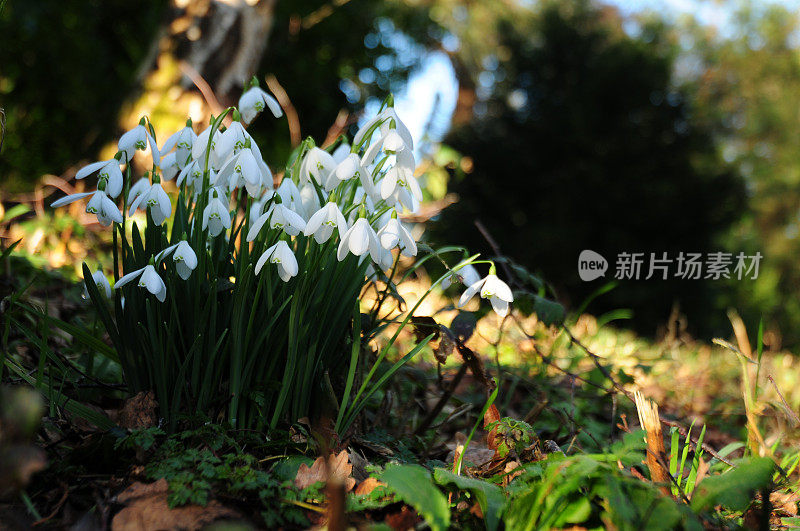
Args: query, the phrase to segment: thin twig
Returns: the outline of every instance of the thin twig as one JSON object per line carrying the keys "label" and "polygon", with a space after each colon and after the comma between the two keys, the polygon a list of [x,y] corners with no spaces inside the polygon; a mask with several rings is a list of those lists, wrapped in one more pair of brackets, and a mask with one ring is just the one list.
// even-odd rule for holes
{"label": "thin twig", "polygon": [[[210,85],[192,65],[185,61],[180,61],[179,66],[180,70],[188,77],[201,93],[204,99],[209,106],[213,114],[218,115],[223,112],[223,108]],[[230,124],[231,118],[226,117],[227,124]]]}
{"label": "thin twig", "polygon": [[767,377],[769,382],[772,384],[782,403],[784,410],[784,412],[796,428],[800,423],[800,419],[791,408],[788,404],[773,378],[770,374]]}
{"label": "thin twig", "polygon": [[468,367],[467,363],[463,363],[448,387],[447,387],[437,403],[429,412],[419,425],[414,432],[415,436],[424,433],[439,414],[452,396],[455,390],[465,375]]}
{"label": "thin twig", "polygon": [[289,98],[288,94],[273,74],[269,74],[265,78],[266,85],[274,95],[286,114],[289,129],[291,146],[294,148],[300,145],[302,137],[299,117],[296,109]]}

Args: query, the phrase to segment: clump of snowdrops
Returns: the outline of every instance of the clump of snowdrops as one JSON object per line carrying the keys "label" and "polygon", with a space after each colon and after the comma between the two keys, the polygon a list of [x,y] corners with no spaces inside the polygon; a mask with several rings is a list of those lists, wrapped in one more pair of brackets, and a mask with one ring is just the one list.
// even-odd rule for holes
{"label": "clump of snowdrops", "polygon": [[[56,207],[86,199],[86,210],[113,231],[113,264],[101,264],[94,273],[84,264],[87,291],[113,343],[130,394],[153,390],[167,426],[174,429],[181,414],[198,412],[236,427],[261,429],[309,415],[318,401],[328,401],[335,386],[339,390],[336,429],[345,430],[379,387],[422,348],[425,341],[378,375],[389,348],[418,306],[384,323],[373,322],[371,333],[399,324],[369,368],[361,361],[362,319],[359,298],[366,283],[382,280],[383,290],[390,290],[400,255],[416,257],[419,246],[399,215],[418,208],[423,194],[416,178],[412,136],[393,108],[391,96],[348,144],[344,139],[324,150],[308,138],[292,153],[278,184],[246,126],[267,108],[276,119],[283,115],[280,105],[253,80],[235,108],[228,108],[198,133],[191,122],[160,144],[147,117],[120,138],[115,158],[90,164],[76,173],[76,179],[97,177],[96,191],[69,195],[52,203]],[[415,265],[447,253],[461,253],[461,258],[436,284],[471,278],[461,305],[478,293],[504,315],[513,298],[508,286],[495,276],[493,263],[488,277],[479,278],[472,264],[485,263],[455,247],[435,251],[428,249]],[[131,160],[144,157],[149,169],[137,178]],[[106,274],[110,271],[114,279],[113,289]]]}

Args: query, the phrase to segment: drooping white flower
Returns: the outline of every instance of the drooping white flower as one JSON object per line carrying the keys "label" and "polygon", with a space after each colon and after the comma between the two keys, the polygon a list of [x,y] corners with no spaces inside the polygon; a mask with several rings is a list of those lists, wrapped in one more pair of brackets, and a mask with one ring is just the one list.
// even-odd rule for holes
{"label": "drooping white flower", "polygon": [[192,159],[198,161],[201,169],[205,169],[205,157],[209,147],[209,137],[211,137],[210,151],[209,156],[209,168],[219,169],[227,158],[228,153],[226,153],[227,148],[226,144],[222,138],[223,133],[218,130],[214,131],[213,137],[211,136],[212,126],[209,125],[206,129],[201,132],[194,141],[192,148]]}
{"label": "drooping white flower", "polygon": [[499,316],[504,317],[508,314],[508,304],[513,301],[513,295],[508,285],[497,277],[494,273],[494,267],[491,273],[484,278],[479,280],[468,287],[459,299],[458,307],[463,307],[473,298],[476,293],[480,292],[480,297],[490,301],[494,310]]}
{"label": "drooping white flower", "polygon": [[153,183],[144,191],[139,194],[133,201],[128,214],[131,215],[140,207],[144,210],[149,209],[154,222],[160,226],[171,214],[171,203],[169,197],[163,189],[160,183]]}
{"label": "drooping white flower", "polygon": [[198,259],[194,251],[186,241],[180,241],[173,254],[173,260],[175,264],[176,270],[181,278],[184,280],[188,279],[192,271],[198,266]]}
{"label": "drooping white flower", "polygon": [[344,160],[340,162],[329,176],[325,184],[325,189],[329,191],[333,190],[339,183],[356,178],[363,181],[365,175],[369,176],[368,172],[363,166],[360,159],[357,154],[351,153]]}
{"label": "drooping white flower", "polygon": [[209,201],[203,213],[203,218],[202,229],[209,229],[209,234],[213,237],[217,236],[224,230],[231,228],[231,217],[227,205],[220,199],[220,195],[225,196],[216,189],[212,189],[209,193]]}
{"label": "drooping white flower", "polygon": [[171,152],[166,155],[162,158],[160,167],[162,172],[162,178],[167,181],[172,180],[178,173],[180,169],[178,166],[175,152]]}
{"label": "drooping white flower", "polygon": [[227,161],[219,173],[217,179],[223,182],[228,181],[228,190],[232,191],[239,186],[243,184],[250,196],[255,197],[259,197],[264,181],[264,176],[255,156],[250,148],[244,148]]}
{"label": "drooping white flower", "polygon": [[120,167],[120,161],[114,158],[108,160],[95,162],[88,165],[79,170],[74,177],[77,179],[82,179],[98,171],[98,182],[102,181],[106,181],[105,191],[108,196],[115,198],[119,195],[123,187],[123,176]]}
{"label": "drooping white flower", "polygon": [[70,204],[84,198],[92,195],[97,192],[82,192],[80,193],[70,194],[51,203],[51,207],[57,208],[65,205]]}
{"label": "drooping white flower", "polygon": [[281,117],[283,112],[277,100],[272,96],[257,86],[253,86],[242,94],[240,98],[238,107],[243,119],[246,123],[250,123],[258,114],[264,110],[266,103],[275,118]]}
{"label": "drooping white flower", "polygon": [[396,217],[391,217],[385,226],[380,229],[377,234],[382,247],[387,250],[399,245],[402,254],[409,257],[417,255],[417,247],[416,243],[411,235],[408,231]]}
{"label": "drooping white flower", "polygon": [[109,226],[112,222],[121,223],[123,219],[119,209],[112,199],[111,200],[103,190],[96,190],[98,191],[72,194],[55,201],[50,205],[55,208],[67,205],[87,197],[92,196],[86,207],[86,212],[96,215],[100,224],[104,226]]}
{"label": "drooping white flower", "polygon": [[292,236],[294,236],[305,230],[306,224],[301,216],[281,203],[274,204],[254,222],[248,232],[246,240],[253,241],[261,230],[264,225],[269,219],[271,229],[279,229]]}
{"label": "drooping white flower", "polygon": [[164,302],[166,295],[166,287],[164,281],[156,271],[152,264],[148,264],[147,266],[127,274],[120,278],[115,285],[114,289],[119,289],[139,277],[138,286],[146,288],[151,294],[155,295],[160,302]]}
{"label": "drooping white flower", "polygon": [[395,194],[398,188],[405,188],[409,191],[416,201],[422,201],[423,198],[421,189],[412,171],[405,167],[401,166],[394,166],[389,169],[381,182],[380,190],[381,196],[384,200]]}
{"label": "drooping white flower", "polygon": [[411,134],[409,129],[399,117],[393,107],[389,107],[383,111],[384,119],[380,126],[381,133],[384,138],[388,135],[390,131],[395,130],[402,140],[408,150],[413,152],[413,137]]}
{"label": "drooping white flower", "polygon": [[347,231],[342,238],[338,248],[337,255],[338,260],[341,261],[347,256],[348,251],[357,256],[361,256],[369,251],[371,257],[376,263],[380,263],[381,257],[381,248],[376,234],[366,218],[360,217],[355,222]]}
{"label": "drooping white flower", "polygon": [[396,129],[390,129],[382,138],[382,142],[384,151],[394,154],[403,151],[410,150]]}
{"label": "drooping white flower", "polygon": [[177,271],[180,277],[184,280],[188,279],[192,272],[197,266],[198,260],[196,254],[187,241],[182,240],[178,243],[170,246],[157,254],[154,258],[154,262],[158,264],[167,256],[171,254]]}
{"label": "drooping white flower", "polygon": [[308,183],[299,190],[300,194],[300,198],[299,202],[294,202],[292,206],[294,210],[298,212],[304,219],[308,219],[322,206],[321,201],[322,199],[315,188],[312,183]]}
{"label": "drooping white flower", "polygon": [[[107,299],[111,299],[112,290],[108,279],[100,268],[92,274],[91,281],[95,283],[101,295],[104,295]],[[89,296],[88,289],[89,288],[85,287],[84,292],[84,296],[88,298]],[[84,279],[86,286],[88,286],[88,280]]]}
{"label": "drooping white flower", "polygon": [[150,190],[151,184],[150,180],[144,177],[138,180],[128,191],[127,204],[132,205],[141,195],[146,193]]}
{"label": "drooping white flower", "polygon": [[292,277],[297,275],[298,271],[298,263],[291,249],[285,241],[281,240],[269,248],[261,255],[256,264],[255,273],[258,275],[268,259],[270,263],[277,264],[279,277],[285,282],[288,282]]}
{"label": "drooping white flower", "polygon": [[454,271],[450,271],[441,282],[442,289],[446,289],[454,282],[459,282],[467,286],[469,286],[480,280],[480,275],[476,269],[471,264],[467,264]]}
{"label": "drooping white flower", "polygon": [[342,238],[348,229],[346,220],[335,202],[329,202],[310,217],[304,232],[305,236],[309,236],[313,235],[317,243],[321,244],[328,240],[333,233],[334,228],[338,229],[340,238]]}
{"label": "drooping white flower", "polygon": [[317,147],[312,147],[306,154],[301,164],[299,174],[299,179],[301,186],[313,179],[319,186],[324,186],[331,172],[335,170],[336,164],[332,156],[325,151]]}
{"label": "drooping white flower", "polygon": [[86,212],[96,215],[99,223],[103,226],[110,226],[112,222],[121,223],[123,220],[122,215],[118,207],[114,201],[108,197],[104,191],[97,190],[87,204]]}
{"label": "drooping white flower", "polygon": [[371,136],[376,130],[380,130],[381,136],[384,137],[392,130],[396,130],[409,150],[413,150],[413,137],[405,124],[400,119],[393,107],[388,107],[382,111],[363,125],[356,134],[353,140],[354,145],[360,145],[364,142],[369,142]]}
{"label": "drooping white flower", "polygon": [[[175,157],[176,163],[179,169],[183,169],[189,162],[192,152],[192,148],[197,137],[192,128],[189,121],[186,126],[169,137],[161,149],[161,153],[168,153],[175,147]],[[162,162],[162,170],[163,168],[163,160]]]}
{"label": "drooping white flower", "polygon": [[254,142],[250,135],[244,128],[241,123],[237,121],[233,121],[223,133],[220,133],[221,153],[226,154],[235,154],[253,144]]}
{"label": "drooping white flower", "polygon": [[155,140],[145,126],[141,123],[122,135],[118,143],[118,150],[123,153],[121,162],[126,163],[130,162],[137,150],[145,151],[149,143],[153,161],[157,166],[160,165],[160,152]]}
{"label": "drooping white flower", "polygon": [[393,266],[394,258],[390,250],[381,247],[380,252],[380,259],[376,264],[384,271],[389,269]]}
{"label": "drooping white flower", "polygon": [[195,160],[186,165],[180,172],[176,181],[176,184],[179,188],[185,180],[187,187],[195,186],[199,188],[199,184],[202,184],[203,170],[200,161]]}
{"label": "drooping white flower", "polygon": [[345,142],[343,142],[333,151],[332,156],[336,164],[341,163],[351,152],[351,146]]}

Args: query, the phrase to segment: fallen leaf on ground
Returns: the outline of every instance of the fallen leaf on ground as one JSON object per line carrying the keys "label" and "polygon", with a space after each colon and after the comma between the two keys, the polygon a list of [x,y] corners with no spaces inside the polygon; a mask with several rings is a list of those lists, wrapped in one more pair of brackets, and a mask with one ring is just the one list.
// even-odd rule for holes
{"label": "fallen leaf on ground", "polygon": [[157,412],[158,404],[152,391],[143,391],[126,400],[122,408],[119,412],[119,418],[118,422],[121,427],[133,430],[152,427],[158,425],[158,419]]}
{"label": "fallen leaf on ground", "polygon": [[387,515],[385,519],[385,524],[398,531],[405,531],[409,529],[414,529],[417,523],[420,519],[417,514],[406,506],[402,506],[400,512]]}
{"label": "fallen leaf on ground", "polygon": [[346,491],[352,490],[355,485],[355,479],[351,477],[353,467],[349,462],[348,451],[344,450],[337,455],[331,454],[328,458],[328,464],[327,468],[323,457],[317,458],[310,468],[305,464],[301,464],[294,481],[295,486],[300,489],[303,489],[318,482],[326,483],[328,480],[328,472],[333,477],[344,483]]}
{"label": "fallen leaf on ground", "polygon": [[146,484],[136,482],[118,496],[117,501],[127,504],[114,518],[111,525],[112,531],[145,531],[155,529],[171,529],[194,530],[201,529],[213,522],[223,519],[238,519],[242,516],[236,511],[222,505],[213,499],[206,506],[190,505],[170,509],[167,502],[168,483],[163,478],[154,483]]}
{"label": "fallen leaf on ground", "polygon": [[373,477],[369,477],[360,483],[356,488],[354,492],[357,495],[365,495],[369,494],[376,488],[380,486],[385,486],[385,483],[381,482]]}
{"label": "fallen leaf on ground", "polygon": [[[477,466],[485,465],[489,463],[495,454],[495,450],[486,447],[483,441],[474,439],[467,448],[462,461],[463,464],[471,463]],[[454,463],[457,458],[456,451],[459,445],[463,445],[466,440],[466,436],[460,432],[455,433],[455,441],[445,444],[451,450],[448,454],[445,460],[448,463]]]}

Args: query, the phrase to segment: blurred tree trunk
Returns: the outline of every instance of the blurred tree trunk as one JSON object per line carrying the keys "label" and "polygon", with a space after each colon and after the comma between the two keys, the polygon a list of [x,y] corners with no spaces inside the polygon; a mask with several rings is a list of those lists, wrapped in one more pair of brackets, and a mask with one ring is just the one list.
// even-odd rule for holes
{"label": "blurred tree trunk", "polygon": [[470,123],[473,116],[473,108],[476,101],[476,91],[475,82],[470,69],[456,52],[450,52],[448,55],[453,66],[458,84],[458,92],[456,104],[452,119],[452,128],[457,128]]}
{"label": "blurred tree trunk", "polygon": [[[209,112],[216,113],[237,101],[244,83],[253,76],[266,49],[273,25],[276,0],[172,0],[148,55],[143,62],[138,75],[140,91],[123,114],[123,127],[130,127],[144,114],[175,117],[176,121],[185,119],[187,113],[196,121],[207,117]],[[164,125],[175,128],[175,122]]]}

